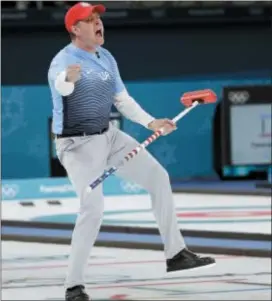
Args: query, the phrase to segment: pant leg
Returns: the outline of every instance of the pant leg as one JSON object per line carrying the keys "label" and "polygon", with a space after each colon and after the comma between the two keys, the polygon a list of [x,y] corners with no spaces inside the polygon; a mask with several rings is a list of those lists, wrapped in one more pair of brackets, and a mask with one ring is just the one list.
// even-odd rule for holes
{"label": "pant leg", "polygon": [[102,184],[90,194],[86,193],[86,188],[90,181],[96,178],[104,171],[109,150],[108,140],[105,134],[100,136],[84,137],[80,137],[60,139],[56,140],[57,153],[60,160],[67,172],[69,178],[76,191],[77,194],[80,199],[80,206],[72,236],[70,253],[68,265],[68,270],[65,283],[65,288],[84,284],[84,273],[92,246],[93,246],[98,235],[103,217],[103,209],[104,204],[102,186]]}
{"label": "pant leg", "polygon": [[[116,173],[123,178],[136,182],[150,193],[152,204],[152,208],[164,245],[165,255],[167,259],[171,258],[186,246],[179,229],[176,214],[172,192],[169,177],[167,172],[147,150],[142,150],[136,157],[129,161]],[[138,145],[138,142],[128,135],[117,129],[113,132],[111,152],[108,162],[109,166],[113,165],[120,161],[125,155]]]}

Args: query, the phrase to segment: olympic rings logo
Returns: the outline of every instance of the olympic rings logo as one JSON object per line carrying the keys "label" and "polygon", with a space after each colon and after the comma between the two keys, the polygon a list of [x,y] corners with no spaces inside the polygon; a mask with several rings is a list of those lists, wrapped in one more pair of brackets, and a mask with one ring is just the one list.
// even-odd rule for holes
{"label": "olympic rings logo", "polygon": [[246,91],[232,91],[228,93],[228,99],[234,104],[243,104],[248,101],[250,96],[248,92]]}
{"label": "olympic rings logo", "polygon": [[16,197],[17,193],[18,195],[19,190],[19,186],[14,184],[6,184],[2,185],[2,197],[3,199],[7,198],[10,199]]}

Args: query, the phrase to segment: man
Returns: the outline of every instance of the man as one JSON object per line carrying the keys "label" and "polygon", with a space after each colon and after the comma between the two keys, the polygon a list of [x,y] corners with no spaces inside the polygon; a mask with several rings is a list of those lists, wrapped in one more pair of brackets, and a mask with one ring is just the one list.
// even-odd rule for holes
{"label": "man", "polygon": [[[56,139],[56,148],[59,160],[67,171],[68,176],[80,199],[80,208],[73,232],[71,244],[71,250],[66,281],[66,300],[72,301],[81,300],[89,300],[84,288],[83,276],[89,255],[100,228],[103,215],[103,200],[102,185],[98,186],[92,193],[87,193],[86,189],[91,181],[95,179],[108,167],[115,164],[138,144],[134,139],[110,124],[109,119],[112,103],[126,117],[154,131],[164,126],[166,135],[176,129],[175,125],[169,119],[155,119],[143,110],[128,93],[120,77],[117,64],[113,56],[102,46],[104,42],[104,30],[100,15],[105,12],[105,7],[101,5],[92,5],[85,3],[78,3],[70,8],[65,17],[65,26],[71,37],[71,43],[60,51],[52,60],[48,74],[53,103],[53,120],[52,129]],[[121,177],[138,183],[148,191],[151,197],[153,210],[163,242],[168,272],[193,268],[211,264],[215,262],[213,258],[207,257],[201,258],[188,250],[179,231],[168,173],[147,151],[143,150],[140,154],[121,168],[118,173]]]}

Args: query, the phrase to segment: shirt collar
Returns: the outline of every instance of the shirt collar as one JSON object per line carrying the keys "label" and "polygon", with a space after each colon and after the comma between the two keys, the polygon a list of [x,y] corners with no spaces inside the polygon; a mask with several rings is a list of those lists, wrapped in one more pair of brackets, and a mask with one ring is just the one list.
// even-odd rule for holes
{"label": "shirt collar", "polygon": [[[92,53],[78,47],[72,43],[71,42],[68,46],[68,48],[73,54],[77,54],[81,56],[81,57],[90,58],[96,59],[97,58],[96,53]],[[96,46],[96,48],[97,53],[100,49],[99,45],[97,48]]]}

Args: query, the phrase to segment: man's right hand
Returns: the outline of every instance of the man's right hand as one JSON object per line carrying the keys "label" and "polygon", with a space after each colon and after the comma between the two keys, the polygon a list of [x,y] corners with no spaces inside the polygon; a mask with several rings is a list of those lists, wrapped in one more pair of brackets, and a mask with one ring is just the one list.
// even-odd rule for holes
{"label": "man's right hand", "polygon": [[74,83],[80,79],[81,66],[78,64],[74,64],[76,65],[70,65],[66,70],[66,80],[67,82],[71,82]]}

